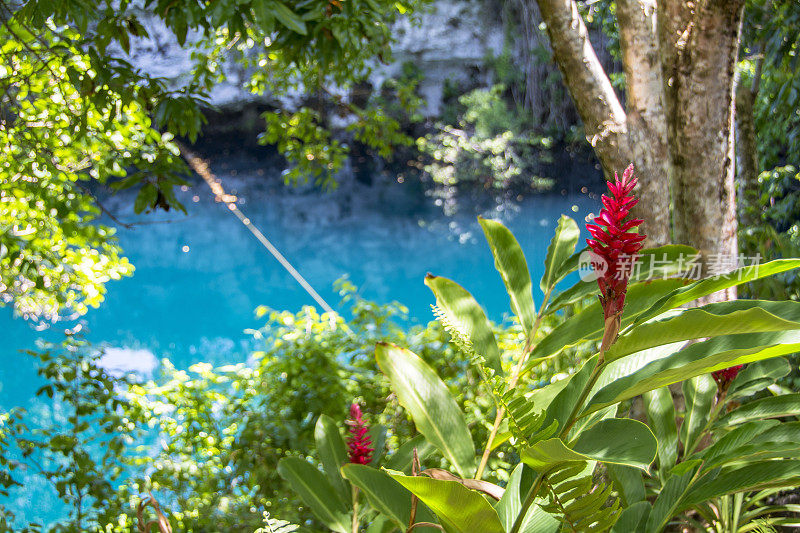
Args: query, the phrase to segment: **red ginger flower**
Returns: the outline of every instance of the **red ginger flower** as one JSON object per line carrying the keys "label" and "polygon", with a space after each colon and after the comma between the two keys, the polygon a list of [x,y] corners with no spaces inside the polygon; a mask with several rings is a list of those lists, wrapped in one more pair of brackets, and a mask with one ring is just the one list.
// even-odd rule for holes
{"label": "red ginger flower", "polygon": [[737,365],[718,371],[712,372],[712,376],[717,384],[719,391],[726,391],[732,382],[736,377],[744,365]]}
{"label": "red ginger flower", "polygon": [[352,403],[350,407],[350,419],[346,422],[350,427],[350,435],[347,439],[349,461],[352,463],[366,465],[370,464],[374,450],[372,443],[371,438],[368,434],[369,429],[362,416],[360,406],[356,403]]}
{"label": "red ginger flower", "polygon": [[[638,181],[633,174],[634,170],[632,163],[623,173],[621,181],[615,172],[615,183],[607,182],[611,196],[603,195],[601,199],[604,206],[599,215],[593,219],[593,223],[585,226],[594,239],[587,239],[587,243],[593,252],[598,256],[593,266],[598,275],[598,282],[601,292],[600,299],[603,306],[605,318],[619,317],[624,306],[627,287],[633,264],[643,246],[642,242],[647,236],[631,231],[642,223],[641,219],[624,220],[639,200],[631,194]],[[602,270],[603,263],[607,269]]]}

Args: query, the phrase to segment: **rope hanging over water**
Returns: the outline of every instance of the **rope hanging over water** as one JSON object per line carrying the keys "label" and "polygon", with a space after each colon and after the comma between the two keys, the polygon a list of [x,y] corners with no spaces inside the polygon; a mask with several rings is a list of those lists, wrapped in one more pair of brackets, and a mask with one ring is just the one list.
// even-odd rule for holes
{"label": "rope hanging over water", "polygon": [[333,309],[266,237],[241,211],[236,204],[236,197],[225,193],[220,180],[211,172],[207,163],[195,155],[180,143],[178,145],[180,152],[189,165],[208,185],[215,196],[216,201],[224,203],[228,208],[287,271],[319,305],[326,312],[330,314],[332,327],[337,314]]}

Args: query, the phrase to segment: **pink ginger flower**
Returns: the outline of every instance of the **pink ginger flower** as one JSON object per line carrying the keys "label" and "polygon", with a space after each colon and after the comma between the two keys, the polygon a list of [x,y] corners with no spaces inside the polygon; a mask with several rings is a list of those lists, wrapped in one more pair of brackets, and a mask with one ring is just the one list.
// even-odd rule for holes
{"label": "pink ginger flower", "polygon": [[642,223],[641,219],[624,220],[638,201],[631,193],[637,183],[637,178],[633,175],[634,169],[632,163],[623,173],[621,181],[615,172],[615,181],[606,183],[611,196],[603,195],[601,199],[604,206],[599,215],[586,227],[593,238],[587,240],[587,244],[598,257],[593,265],[599,276],[597,280],[601,291],[600,299],[606,319],[620,316],[624,306],[627,288],[633,265],[646,237],[632,230]]}
{"label": "pink ginger flower", "polygon": [[368,434],[369,428],[363,418],[360,406],[356,403],[352,403],[350,407],[350,419],[346,422],[350,427],[350,435],[347,439],[349,461],[352,463],[366,465],[371,463],[374,450],[372,443],[371,438]]}

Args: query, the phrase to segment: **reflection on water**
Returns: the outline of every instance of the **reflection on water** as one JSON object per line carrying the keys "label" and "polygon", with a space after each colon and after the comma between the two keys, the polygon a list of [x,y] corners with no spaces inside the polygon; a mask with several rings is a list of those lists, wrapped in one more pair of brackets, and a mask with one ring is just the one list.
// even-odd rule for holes
{"label": "reflection on water", "polygon": [[[412,180],[369,186],[355,183],[344,186],[332,194],[283,188],[277,171],[265,171],[250,161],[248,171],[228,172],[213,164],[227,191],[239,197],[241,210],[250,218],[329,303],[337,307],[332,282],[347,274],[366,298],[384,302],[396,299],[409,307],[412,318],[423,322],[432,319],[430,305],[434,300],[422,281],[427,272],[454,278],[474,294],[496,321],[508,311],[508,300],[475,216],[502,219],[514,232],[527,256],[534,280],[542,275],[544,254],[559,215],[568,214],[580,221],[600,203],[586,194],[569,195],[555,194],[508,199],[457,197],[457,211],[450,217]],[[204,182],[178,193],[189,214],[161,213],[140,218],[148,222],[132,230],[120,229],[119,239],[136,270],[134,277],[110,284],[105,302],[82,319],[86,339],[111,347],[106,356],[109,367],[119,370],[150,371],[159,359],[169,357],[179,368],[201,360],[222,364],[243,361],[249,349],[249,338],[242,331],[264,325],[252,315],[258,305],[295,311],[314,302],[223,205],[214,202]],[[37,385],[34,367],[18,350],[33,348],[35,339],[44,336],[56,341],[67,324],[41,334],[12,317],[9,309],[0,309],[4,343],[0,348],[4,363],[0,368],[0,406],[26,405],[38,409],[31,401]],[[123,220],[134,220],[131,197],[107,198],[107,206]]]}

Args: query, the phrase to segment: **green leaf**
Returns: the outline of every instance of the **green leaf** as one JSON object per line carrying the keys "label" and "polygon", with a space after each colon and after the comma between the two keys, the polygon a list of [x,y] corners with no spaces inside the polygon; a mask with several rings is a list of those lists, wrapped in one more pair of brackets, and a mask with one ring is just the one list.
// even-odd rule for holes
{"label": "green leaf", "polygon": [[425,278],[425,283],[432,291],[436,298],[440,316],[446,328],[452,335],[457,336],[456,342],[468,341],[475,353],[482,357],[486,365],[502,376],[503,372],[499,351],[496,340],[484,311],[470,293],[458,284],[449,279],[428,274]]}
{"label": "green leaf", "polygon": [[410,351],[390,344],[380,343],[376,345],[376,359],[382,371],[389,379],[399,401],[412,417],[420,433],[439,450],[463,478],[470,478],[475,468],[475,449],[463,414],[447,388],[431,367]]}
{"label": "green leaf", "polygon": [[569,217],[562,215],[558,222],[555,234],[548,247],[545,262],[545,267],[544,274],[540,282],[540,287],[543,293],[547,293],[552,290],[555,286],[567,273],[560,268],[570,257],[573,253],[580,236],[580,231],[575,221]]}
{"label": "green leaf", "polygon": [[667,479],[666,475],[676,463],[678,450],[678,434],[674,404],[669,388],[663,387],[644,393],[643,397],[647,413],[648,424],[653,431],[658,443],[658,451],[659,471],[662,481]]}
{"label": "green leaf", "polygon": [[517,517],[521,511],[520,486],[523,474],[524,464],[520,463],[513,470],[502,497],[495,505],[495,509],[503,525],[505,531],[509,531]]}
{"label": "green leaf", "polygon": [[349,533],[351,522],[347,509],[323,474],[312,465],[306,461],[297,457],[286,457],[279,461],[277,470],[280,476],[284,478],[312,511],[318,519],[330,529],[338,533]]}
{"label": "green leaf", "polygon": [[759,420],[741,425],[724,435],[700,453],[693,456],[703,460],[703,468],[709,470],[731,461],[739,461],[743,456],[741,450],[755,441],[762,441],[758,437],[766,431],[780,423],[775,420]]}
{"label": "green leaf", "polygon": [[[633,269],[630,281],[630,286],[638,282],[658,280],[681,276],[686,270],[685,258],[698,253],[694,248],[683,245],[668,245],[660,247],[642,250],[639,258]],[[557,295],[546,309],[548,313],[552,312],[582,300],[598,292],[597,285],[594,281],[588,282],[581,280],[573,286]],[[588,250],[588,247],[576,253],[565,262],[563,267],[566,275],[580,267],[580,254]],[[684,282],[689,284],[689,279]]]}
{"label": "green leaf", "polygon": [[680,437],[686,451],[694,449],[707,423],[717,391],[716,384],[709,374],[703,374],[684,381],[682,385],[686,408],[683,422],[680,429]]}
{"label": "green leaf", "polygon": [[715,303],[700,307],[684,310],[675,316],[642,324],[625,333],[606,351],[606,361],[612,361],[635,352],[655,346],[672,342],[731,334],[800,329],[800,302],[786,301],[777,302],[753,300],[736,300],[725,302]]}
{"label": "green leaf", "polygon": [[724,468],[717,476],[707,475],[700,479],[680,501],[680,508],[684,509],[724,495],[747,491],[753,491],[773,487],[781,487],[794,488],[800,484],[800,460],[766,460],[731,468]]}
{"label": "green leaf", "polygon": [[495,266],[502,278],[510,298],[511,308],[520,321],[525,332],[529,334],[532,330],[536,314],[532,292],[532,284],[530,274],[524,254],[518,242],[511,232],[500,222],[477,217],[483,230],[495,260]]}
{"label": "green leaf", "polygon": [[649,533],[661,532],[669,521],[680,509],[680,502],[691,486],[699,469],[699,461],[684,462],[676,467],[672,476],[667,480],[655,501],[649,515],[645,529]]}
{"label": "green leaf", "polygon": [[[347,464],[341,469],[342,475],[365,494],[372,507],[380,513],[388,517],[399,527],[403,530],[407,528],[410,520],[411,506],[411,493],[385,472],[365,465],[355,464]],[[429,510],[422,506],[418,506],[417,513],[417,521],[431,521],[433,517]]]}
{"label": "green leaf", "polygon": [[295,13],[283,3],[277,0],[272,0],[270,3],[273,14],[278,21],[291,30],[302,35],[307,35],[307,30],[306,25],[302,18]]}
{"label": "green leaf", "polygon": [[[561,323],[537,344],[531,354],[531,361],[525,365],[525,371],[529,371],[537,364],[536,359],[557,354],[564,350],[586,341],[593,341],[602,339],[604,328],[603,312],[599,302],[595,302],[572,317]],[[664,294],[671,293],[677,287],[683,286],[684,281],[670,279],[637,284],[629,287],[622,323],[623,327],[632,322],[636,316],[644,310],[650,308],[654,302],[662,298]]]}
{"label": "green leaf", "polygon": [[433,511],[447,530],[459,533],[506,533],[497,513],[488,500],[478,492],[469,489],[456,481],[435,479],[424,476],[413,477],[404,475],[398,472],[388,471],[390,476],[415,495]]}
{"label": "green leaf", "polygon": [[402,471],[407,474],[410,474],[413,455],[413,449],[417,448],[418,458],[422,461],[429,456],[435,451],[435,447],[428,442],[423,435],[417,435],[407,441],[399,447],[396,451],[386,462],[385,467],[388,469]]}
{"label": "green leaf", "polygon": [[566,463],[595,460],[606,463],[612,463],[629,466],[647,471],[657,452],[657,441],[646,425],[633,419],[606,419],[583,431],[571,449],[560,439],[556,438],[541,441],[522,451],[520,455],[523,462],[537,471],[545,472]]}
{"label": "green leaf", "polygon": [[651,430],[644,424],[636,420],[630,419],[611,418],[600,421],[590,428],[583,431],[573,446],[573,450],[598,461],[626,465],[646,471],[655,458],[657,451],[657,441]]}
{"label": "green leaf", "polygon": [[623,510],[610,532],[611,533],[645,533],[645,526],[649,517],[650,512],[652,508],[649,502],[645,501],[639,501],[628,507]]}
{"label": "green leaf", "polygon": [[800,414],[800,393],[796,393],[764,398],[750,402],[739,407],[728,413],[719,419],[716,425],[721,427],[744,423],[753,420],[761,420],[770,418],[785,417],[789,416],[796,417]]}
{"label": "green leaf", "polygon": [[641,471],[635,468],[628,466],[609,463],[606,468],[613,484],[619,491],[625,507],[630,506],[645,499],[646,495],[643,476]]}
{"label": "green leaf", "polygon": [[323,414],[319,418],[315,427],[315,439],[317,448],[325,474],[343,503],[349,502],[351,497],[351,489],[342,477],[340,471],[341,466],[348,462],[348,457],[345,443],[334,420],[328,416]]}
{"label": "green leaf", "polygon": [[756,362],[748,365],[742,369],[729,387],[727,397],[729,401],[735,399],[754,394],[763,390],[774,383],[779,379],[788,375],[791,370],[791,364],[785,358],[779,357]]}
{"label": "green leaf", "polygon": [[678,289],[667,295],[655,303],[647,310],[639,315],[636,320],[635,325],[640,324],[669,310],[691,302],[697,299],[719,291],[751,281],[791,270],[800,267],[800,259],[780,259],[763,264],[743,267],[723,276],[703,279],[685,287]]}
{"label": "green leaf", "polygon": [[721,336],[697,343],[662,359],[656,360],[630,375],[621,378],[601,389],[590,400],[583,416],[654,389],[663,387],[702,374],[724,369],[735,365],[748,363],[794,352],[800,350],[800,331],[787,331]]}

